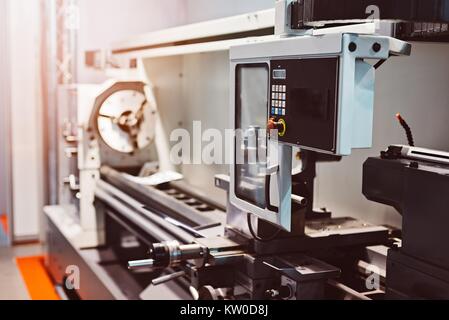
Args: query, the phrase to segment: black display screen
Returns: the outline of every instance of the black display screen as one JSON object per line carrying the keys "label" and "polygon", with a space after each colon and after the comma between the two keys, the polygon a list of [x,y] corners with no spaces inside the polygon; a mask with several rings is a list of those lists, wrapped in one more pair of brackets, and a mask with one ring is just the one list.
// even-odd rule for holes
{"label": "black display screen", "polygon": [[273,78],[276,79],[282,79],[282,80],[286,79],[287,75],[287,73],[285,69],[275,69],[277,70],[273,70]]}
{"label": "black display screen", "polygon": [[297,111],[302,117],[325,121],[329,119],[330,110],[329,109],[329,98],[330,90],[326,88],[292,88],[290,92],[290,100],[299,102],[296,105]]}

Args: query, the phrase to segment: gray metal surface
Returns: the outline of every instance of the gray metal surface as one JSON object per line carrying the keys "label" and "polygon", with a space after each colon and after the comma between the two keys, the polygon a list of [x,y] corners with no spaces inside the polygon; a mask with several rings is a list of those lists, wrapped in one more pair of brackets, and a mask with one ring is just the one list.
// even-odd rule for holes
{"label": "gray metal surface", "polygon": [[[134,183],[128,180],[119,172],[107,167],[102,167],[101,172],[105,179],[115,185],[114,189],[118,190],[118,188],[125,190],[129,194],[133,193],[139,196],[139,199],[145,199],[145,205],[149,205],[149,203],[159,204],[175,212],[182,217],[190,221],[198,226],[208,225],[218,223],[224,224],[226,218],[226,214],[220,210],[212,208],[206,212],[202,212],[183,202],[176,199],[176,197],[154,187],[145,186]],[[196,198],[197,195],[196,188],[185,182],[181,186],[182,189],[187,190],[186,194]],[[206,198],[205,194],[200,194],[198,198]],[[100,182],[100,185],[105,186],[104,182]],[[178,184],[174,183],[173,185],[175,188]]]}
{"label": "gray metal surface", "polygon": [[[114,299],[125,299],[125,296],[111,280],[105,279],[107,283],[104,283],[100,277],[106,273],[97,273],[99,270],[99,266],[95,266],[96,261],[89,257],[90,253],[89,250],[81,252],[75,247],[67,235],[65,229],[68,227],[63,225],[61,218],[65,215],[70,215],[71,213],[63,207],[48,207],[44,209],[47,220],[47,259],[46,261],[48,269],[56,284],[65,285],[66,271],[67,267],[72,266],[78,267],[80,272],[80,288],[76,293],[83,299],[107,300]],[[55,220],[55,215],[60,216]]]}
{"label": "gray metal surface", "polygon": [[[103,201],[110,207],[118,211],[147,232],[154,237],[159,238],[163,241],[167,241],[171,240],[175,237],[181,240],[185,243],[191,243],[194,238],[192,235],[177,227],[169,223],[164,219],[148,210],[144,209],[142,204],[132,198],[114,187],[100,180],[97,185],[96,193],[96,197]],[[118,196],[122,201],[117,200]]]}
{"label": "gray metal surface", "polygon": [[388,235],[389,231],[386,227],[370,225],[352,218],[332,218],[330,219],[324,219],[320,221],[314,221],[306,223],[306,236],[300,237],[274,240],[269,243],[265,243],[258,241],[255,242],[255,250],[260,254],[278,254],[290,252],[296,252],[318,250],[328,248],[333,248],[353,246],[368,246],[385,244],[388,240]]}
{"label": "gray metal surface", "polygon": [[181,286],[172,282],[155,287],[151,285],[144,293],[150,291],[150,294],[141,294],[144,290],[131,275],[129,271],[121,265],[120,260],[116,257],[114,253],[106,248],[95,248],[83,250],[77,249],[74,245],[67,225],[64,225],[64,216],[68,216],[72,215],[68,209],[63,207],[46,207],[45,212],[48,222],[48,228],[47,233],[48,237],[47,258],[47,263],[49,271],[56,283],[63,286],[67,267],[72,266],[78,267],[80,271],[80,289],[76,291],[82,300],[123,300],[152,299],[165,300],[188,299],[189,295]]}
{"label": "gray metal surface", "polygon": [[387,284],[386,299],[412,299],[447,300],[449,296],[449,274],[448,270],[428,263],[422,260],[409,256],[398,250],[390,250],[388,257],[387,272]]}

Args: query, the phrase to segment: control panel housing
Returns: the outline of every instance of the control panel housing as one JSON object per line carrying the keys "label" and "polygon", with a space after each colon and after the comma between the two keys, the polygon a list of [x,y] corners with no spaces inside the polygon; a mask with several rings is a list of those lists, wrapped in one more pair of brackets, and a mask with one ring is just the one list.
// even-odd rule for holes
{"label": "control panel housing", "polygon": [[279,141],[288,144],[302,146],[334,153],[336,152],[338,111],[339,85],[339,61],[338,57],[325,58],[297,59],[275,60],[271,61],[271,92],[270,117],[276,121],[284,120],[286,126],[285,133],[279,136]]}

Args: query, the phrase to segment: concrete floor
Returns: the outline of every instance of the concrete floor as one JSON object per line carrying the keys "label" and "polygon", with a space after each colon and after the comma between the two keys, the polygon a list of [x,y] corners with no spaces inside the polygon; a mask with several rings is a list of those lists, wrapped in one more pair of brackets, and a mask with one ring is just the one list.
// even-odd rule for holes
{"label": "concrete floor", "polygon": [[26,288],[16,264],[15,259],[17,257],[32,256],[42,254],[44,248],[40,245],[21,245],[23,246],[5,247],[0,247],[0,300],[29,300],[29,296]]}

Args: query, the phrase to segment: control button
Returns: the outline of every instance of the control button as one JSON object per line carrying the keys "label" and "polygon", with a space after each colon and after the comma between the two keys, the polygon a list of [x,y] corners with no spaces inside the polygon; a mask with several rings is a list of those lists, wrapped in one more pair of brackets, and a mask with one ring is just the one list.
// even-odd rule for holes
{"label": "control button", "polygon": [[277,99],[275,97],[275,93],[272,93],[272,99]]}
{"label": "control button", "polygon": [[271,114],[275,114],[275,108],[271,108]]}
{"label": "control button", "polygon": [[286,85],[283,85],[282,88],[282,92],[285,92],[286,94]]}
{"label": "control button", "polygon": [[282,95],[282,100],[286,100],[286,95],[284,92]]}
{"label": "control button", "polygon": [[286,134],[287,127],[286,123],[284,119],[281,119],[278,121],[277,122],[275,118],[271,118],[268,123],[267,128],[269,130],[278,130],[278,134],[281,138],[282,137]]}
{"label": "control button", "polygon": [[276,85],[276,87],[275,91],[279,92],[280,90],[280,86],[278,85]]}
{"label": "control button", "polygon": [[282,115],[285,116],[286,114],[286,110],[284,109],[282,109]]}
{"label": "control button", "polygon": [[276,86],[274,85],[272,85],[272,91],[276,91]]}
{"label": "control button", "polygon": [[286,108],[286,101],[282,101],[282,108]]}

